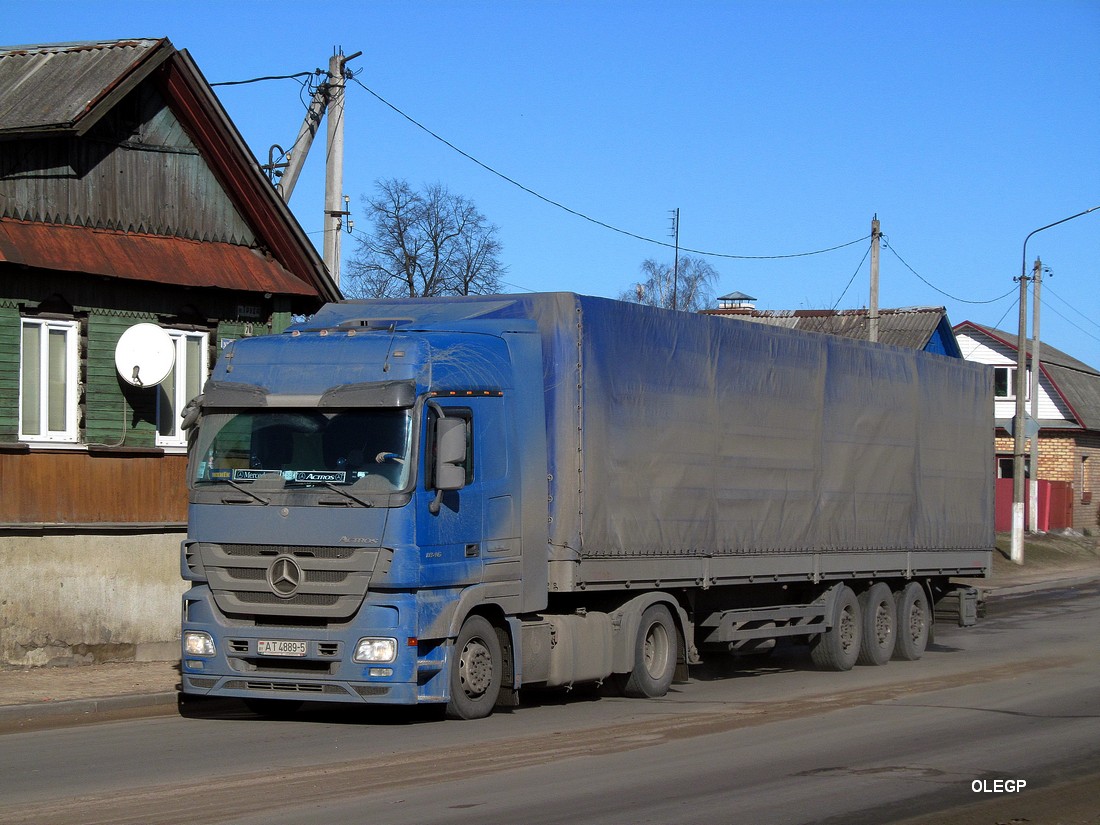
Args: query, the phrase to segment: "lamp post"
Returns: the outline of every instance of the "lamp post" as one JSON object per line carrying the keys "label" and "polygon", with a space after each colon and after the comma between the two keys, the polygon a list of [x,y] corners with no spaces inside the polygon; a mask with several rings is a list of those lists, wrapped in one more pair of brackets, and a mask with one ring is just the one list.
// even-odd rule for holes
{"label": "lamp post", "polygon": [[[1025,504],[1024,499],[1025,419],[1026,373],[1026,288],[1027,244],[1030,238],[1037,233],[1098,210],[1100,205],[1088,209],[1034,230],[1024,238],[1020,280],[1021,287],[1020,300],[1016,387],[1016,401],[1013,434],[1014,438],[1014,463],[1011,550],[1011,560],[1018,564],[1024,564],[1024,524]],[[1037,474],[1037,467],[1031,467],[1032,475]]]}

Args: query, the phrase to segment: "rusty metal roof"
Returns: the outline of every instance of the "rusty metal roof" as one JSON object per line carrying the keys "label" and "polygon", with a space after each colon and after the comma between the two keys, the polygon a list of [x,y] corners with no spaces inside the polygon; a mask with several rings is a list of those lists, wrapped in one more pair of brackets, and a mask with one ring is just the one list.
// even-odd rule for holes
{"label": "rusty metal roof", "polygon": [[193,241],[178,238],[22,221],[0,220],[0,261],[51,270],[77,271],[125,279],[296,296],[316,296],[312,287],[292,274],[276,261],[252,249],[234,244]]}
{"label": "rusty metal roof", "polygon": [[[8,47],[0,48],[0,136],[38,132],[71,132],[82,133],[94,123],[113,98],[130,90],[160,62],[154,55],[166,41],[150,39]],[[160,59],[168,58],[167,50],[161,50]]]}

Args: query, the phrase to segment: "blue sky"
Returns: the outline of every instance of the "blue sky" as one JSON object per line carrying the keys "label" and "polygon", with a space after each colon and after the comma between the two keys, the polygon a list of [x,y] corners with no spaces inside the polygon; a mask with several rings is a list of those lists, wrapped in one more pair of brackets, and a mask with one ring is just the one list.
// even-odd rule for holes
{"label": "blue sky", "polygon": [[[283,2],[93,2],[0,0],[0,40],[4,45],[163,36],[191,54],[210,83],[322,69],[335,48],[364,54],[348,64],[357,74],[347,93],[344,189],[365,228],[360,201],[381,178],[404,178],[415,186],[438,182],[471,199],[500,230],[509,290],[566,290],[613,297],[633,284],[646,257],[671,261],[669,211],[680,208],[680,245],[721,255],[707,258],[721,275],[717,292],[746,291],[764,309],[852,308],[868,303],[868,239],[826,254],[783,258],[867,238],[876,213],[886,240],[880,265],[882,306],[946,305],[950,317],[1016,330],[1016,284],[1028,232],[1100,204],[1100,1],[808,2],[355,2],[317,5]],[[1032,236],[1027,247],[1027,270],[1038,255],[1054,274],[1043,282],[1042,340],[1100,369],[1100,214],[1100,210]],[[227,111],[262,162],[272,144],[291,145],[305,115],[299,83],[282,80],[217,89]],[[321,245],[324,175],[321,141],[314,148],[290,204],[306,231]],[[498,173],[593,220],[560,209],[479,166],[381,103],[367,89]],[[355,252],[345,236],[344,259]]]}

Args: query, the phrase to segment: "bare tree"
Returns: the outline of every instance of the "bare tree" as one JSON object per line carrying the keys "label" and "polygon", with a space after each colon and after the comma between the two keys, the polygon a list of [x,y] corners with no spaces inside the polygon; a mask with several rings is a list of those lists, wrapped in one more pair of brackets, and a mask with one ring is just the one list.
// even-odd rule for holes
{"label": "bare tree", "polygon": [[422,191],[414,191],[406,181],[394,179],[376,182],[376,197],[363,200],[372,224],[371,235],[358,238],[358,250],[349,265],[345,283],[345,295],[362,298],[417,297],[470,294],[491,294],[500,291],[500,277],[505,271],[500,259],[502,246],[497,236],[497,228],[467,198],[452,193],[440,184],[426,186]]}
{"label": "bare tree", "polygon": [[[718,272],[706,261],[688,256],[680,257],[676,270],[675,309],[696,312],[709,306],[713,299],[713,288],[719,277]],[[620,300],[673,309],[674,266],[648,258],[640,265],[643,279],[619,295]]]}

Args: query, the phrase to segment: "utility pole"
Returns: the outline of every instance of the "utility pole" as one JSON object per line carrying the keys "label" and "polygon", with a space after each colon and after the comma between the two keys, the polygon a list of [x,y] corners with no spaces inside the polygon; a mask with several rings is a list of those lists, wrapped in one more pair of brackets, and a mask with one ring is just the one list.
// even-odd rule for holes
{"label": "utility pole", "polygon": [[1020,286],[1019,305],[1017,367],[1015,387],[1016,399],[1013,433],[1014,441],[1012,526],[1011,560],[1018,564],[1024,564],[1024,538],[1025,520],[1024,491],[1025,431],[1024,407],[1026,390],[1026,343],[1027,275],[1021,274],[1019,281]]}
{"label": "utility pole", "polygon": [[879,266],[880,226],[876,213],[872,221],[872,243],[870,253],[870,302],[868,316],[869,325],[868,336],[870,341],[877,342],[879,330]]}
{"label": "utility pole", "polygon": [[1015,563],[1024,564],[1024,486],[1023,481],[1024,439],[1024,403],[1026,368],[1026,250],[1029,239],[1035,234],[1091,213],[1100,209],[1098,205],[1034,230],[1025,237],[1021,262],[1019,324],[1017,369],[1016,406],[1014,424],[1014,464],[1011,557]]}
{"label": "utility pole", "polygon": [[1039,420],[1038,407],[1040,364],[1040,294],[1042,278],[1042,268],[1041,261],[1038,257],[1034,264],[1032,280],[1033,284],[1033,311],[1031,357],[1030,408],[1031,422],[1029,426],[1030,436],[1029,524],[1032,532],[1039,532],[1038,509],[1038,452]]}
{"label": "utility pole", "polygon": [[679,243],[678,239],[679,229],[679,208],[676,208],[672,214],[672,236],[674,237],[675,247],[672,296],[672,310],[678,309],[678,261]]}
{"label": "utility pole", "polygon": [[344,127],[344,97],[347,63],[362,54],[362,50],[346,57],[339,51],[329,59],[327,79],[315,91],[304,121],[276,187],[284,202],[289,201],[323,116],[327,113],[326,180],[324,211],[323,261],[337,288],[340,284],[340,262],[341,230],[344,218],[350,215],[349,200],[342,192]]}
{"label": "utility pole", "polygon": [[363,53],[359,52],[347,57],[340,53],[333,55],[329,60],[328,95],[329,104],[327,131],[325,212],[323,257],[330,274],[338,289],[340,285],[341,232],[343,219],[351,213],[346,207],[347,200],[342,191],[343,172],[345,67],[347,62]]}
{"label": "utility pole", "polygon": [[327,82],[320,85],[314,93],[301,129],[288,155],[287,162],[276,185],[277,190],[284,202],[288,203],[325,111],[327,103]]}

